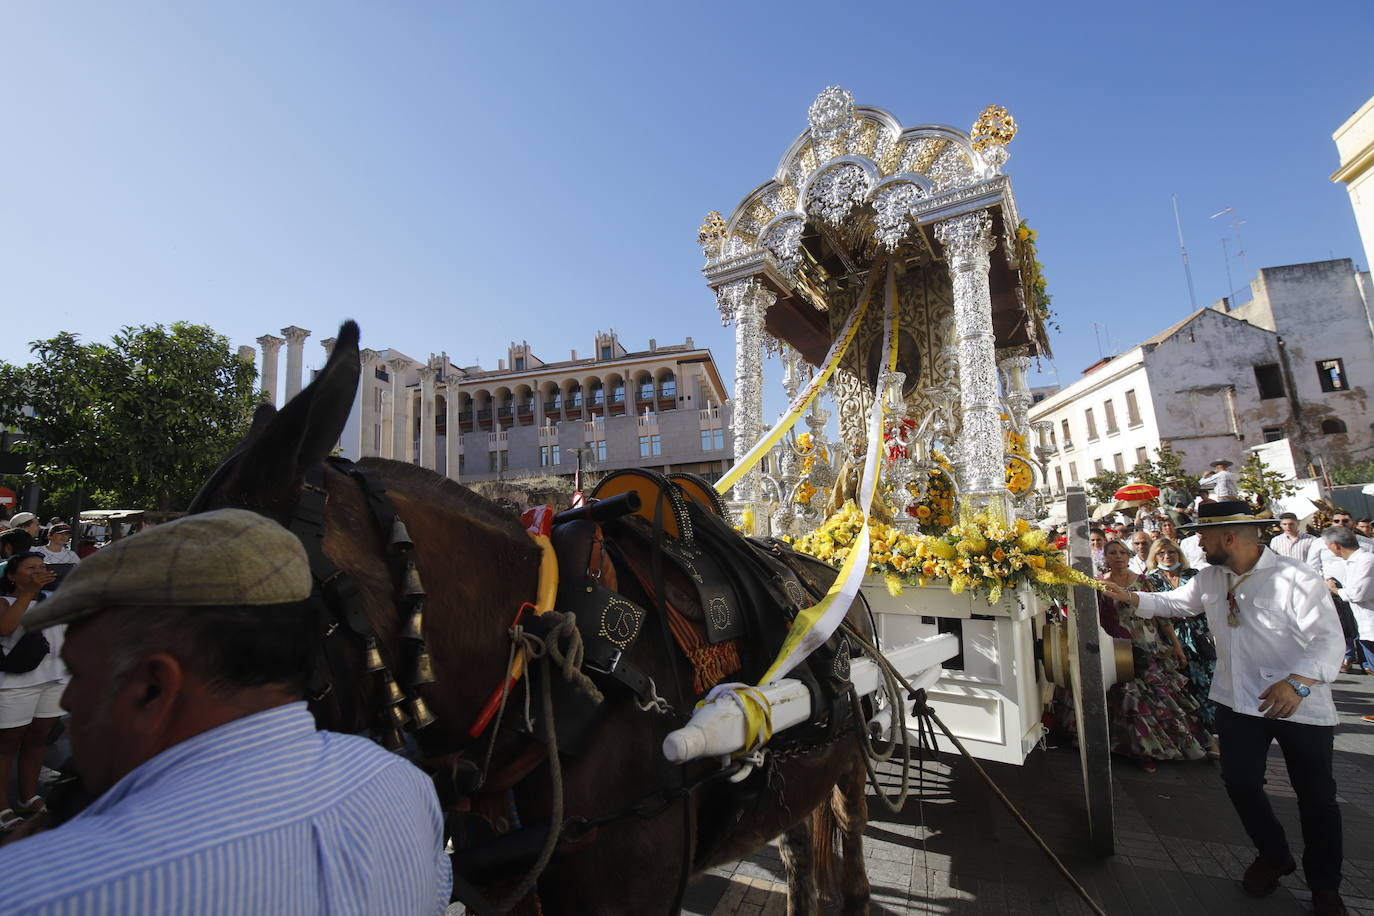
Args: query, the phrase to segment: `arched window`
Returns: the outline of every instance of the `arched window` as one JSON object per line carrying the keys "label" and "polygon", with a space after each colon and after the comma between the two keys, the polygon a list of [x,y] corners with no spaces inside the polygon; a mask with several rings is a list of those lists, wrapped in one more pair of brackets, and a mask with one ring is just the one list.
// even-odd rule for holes
{"label": "arched window", "polygon": [[625,399],[625,384],[623,379],[617,379],[613,384],[610,403],[615,404],[623,404]]}
{"label": "arched window", "polygon": [[582,391],[580,383],[574,382],[568,386],[567,401],[569,407],[582,407]]}
{"label": "arched window", "polygon": [[638,386],[638,400],[652,400],[654,396],[654,381],[652,377],[647,375],[642,377]]}
{"label": "arched window", "polygon": [[676,381],[673,373],[669,372],[662,377],[660,384],[660,397],[666,399],[676,397]]}
{"label": "arched window", "polygon": [[597,382],[592,385],[590,392],[589,406],[599,406],[603,404],[604,400],[604,387],[602,383]]}
{"label": "arched window", "polygon": [[1342,420],[1333,418],[1322,420],[1321,427],[1321,432],[1326,435],[1337,434],[1343,434],[1347,432],[1346,424]]}

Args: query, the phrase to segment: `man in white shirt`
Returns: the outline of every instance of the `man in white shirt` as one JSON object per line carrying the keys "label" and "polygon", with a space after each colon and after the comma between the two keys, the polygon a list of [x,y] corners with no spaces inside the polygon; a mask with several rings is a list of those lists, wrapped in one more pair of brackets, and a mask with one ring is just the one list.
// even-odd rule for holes
{"label": "man in white shirt", "polygon": [[1302,530],[1296,514],[1289,512],[1280,514],[1280,523],[1281,532],[1270,540],[1269,547],[1278,555],[1302,561],[1319,570],[1319,562],[1313,561],[1309,555],[1314,545],[1319,546],[1320,541]]}
{"label": "man in white shirt", "polygon": [[1226,500],[1235,500],[1239,498],[1238,481],[1237,475],[1229,470],[1233,463],[1228,460],[1219,460],[1211,462],[1212,472],[1199,478],[1199,486],[1205,490],[1209,491],[1210,498],[1217,501]]}
{"label": "man in white shirt", "polygon": [[1210,565],[1207,561],[1197,533],[1193,533],[1181,540],[1179,544],[1189,567],[1200,570]]}
{"label": "man in white shirt", "polygon": [[1131,536],[1130,543],[1133,551],[1133,555],[1128,565],[1129,570],[1139,575],[1143,575],[1146,570],[1146,563],[1148,558],[1152,540],[1148,534],[1142,530],[1137,530]]}
{"label": "man in white shirt", "polygon": [[1344,640],[1331,598],[1319,575],[1303,562],[1275,555],[1260,540],[1260,524],[1244,501],[1230,500],[1202,505],[1196,528],[1210,566],[1178,589],[1163,593],[1133,593],[1107,582],[1104,591],[1115,600],[1137,607],[1141,617],[1181,617],[1206,613],[1216,644],[1217,664],[1209,698],[1216,702],[1222,773],[1230,799],[1259,853],[1242,880],[1246,892],[1257,897],[1272,893],[1281,877],[1296,869],[1283,828],[1274,815],[1264,789],[1268,748],[1275,739],[1280,744],[1300,810],[1304,844],[1303,866],[1317,914],[1347,913],[1339,893],[1342,857],[1341,820],[1332,768],[1334,728],[1338,720],[1329,685],[1337,678]]}
{"label": "man in white shirt", "polygon": [[1361,653],[1356,660],[1362,663],[1366,673],[1374,674],[1374,552],[1360,548],[1353,530],[1334,526],[1323,532],[1322,540],[1327,550],[1345,561],[1345,577],[1339,586],[1327,582],[1332,594],[1348,602],[1356,631],[1354,647]]}
{"label": "man in white shirt", "polygon": [[[1334,588],[1333,597],[1348,643],[1346,657],[1341,667],[1341,673],[1369,671],[1368,666],[1363,665],[1362,652],[1358,643],[1358,628],[1349,604],[1338,592],[1348,575],[1348,566],[1346,558],[1327,549],[1323,539],[1314,539],[1309,555],[1309,562],[1314,563],[1327,583]],[[1374,540],[1361,536],[1355,531],[1351,514],[1342,510],[1336,510],[1332,515],[1332,526],[1351,531],[1360,549],[1366,552],[1374,551]]]}

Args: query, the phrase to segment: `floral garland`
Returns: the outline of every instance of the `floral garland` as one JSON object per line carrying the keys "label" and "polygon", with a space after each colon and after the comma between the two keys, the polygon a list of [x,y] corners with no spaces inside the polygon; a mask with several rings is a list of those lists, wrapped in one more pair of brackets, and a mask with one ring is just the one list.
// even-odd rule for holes
{"label": "floral garland", "polygon": [[1028,273],[1029,285],[1036,310],[1042,320],[1049,320],[1051,314],[1050,307],[1051,297],[1047,290],[1047,283],[1043,271],[1043,265],[1038,261],[1036,245],[1037,232],[1029,227],[1023,219],[1018,225],[1016,232],[1016,238],[1023,248],[1023,272]]}
{"label": "floral garland", "polygon": [[[990,604],[1000,602],[1004,590],[1027,584],[1046,598],[1062,598],[1068,585],[1100,586],[1095,580],[1069,567],[1062,553],[1049,543],[1045,533],[1020,519],[1009,525],[990,514],[964,512],[957,523],[939,536],[906,533],[870,518],[870,572],[884,574],[889,591],[895,596],[909,583],[923,587],[932,581],[948,581],[951,593],[957,595],[969,590],[985,594]],[[817,529],[794,543],[794,547],[839,567],[849,553],[862,523],[862,514],[851,500]]]}
{"label": "floral garland", "polygon": [[796,445],[798,453],[804,456],[801,469],[802,481],[798,489],[795,501],[804,506],[809,504],[818,491],[807,479],[812,470],[815,461],[818,456],[823,462],[828,460],[828,452],[822,445],[818,450],[813,444],[813,438],[810,432],[799,434],[796,439]]}
{"label": "floral garland", "polygon": [[[1034,481],[1030,467],[1027,463],[1010,458],[1005,464],[1005,481],[1007,489],[1013,494],[1019,496],[1028,492],[1032,489]],[[1008,429],[1005,434],[1007,453],[1029,459],[1030,455],[1027,436]]]}

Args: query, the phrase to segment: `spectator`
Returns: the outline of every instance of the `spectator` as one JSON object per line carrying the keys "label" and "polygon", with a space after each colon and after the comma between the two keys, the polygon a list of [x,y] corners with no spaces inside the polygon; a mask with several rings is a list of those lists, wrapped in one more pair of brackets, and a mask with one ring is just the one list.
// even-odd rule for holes
{"label": "spectator", "polygon": [[1145,531],[1152,539],[1157,534],[1160,522],[1164,515],[1153,500],[1146,500],[1138,509],[1134,520],[1136,530]]}
{"label": "spectator", "polygon": [[1194,569],[1200,570],[1205,568],[1209,565],[1200,542],[1200,537],[1196,531],[1181,540],[1179,545],[1187,565]]}
{"label": "spectator", "polygon": [[1167,539],[1173,541],[1177,544],[1179,539],[1177,525],[1173,519],[1167,515],[1161,520],[1159,532],[1159,538]]}
{"label": "spectator", "polygon": [[[0,831],[8,830],[45,809],[44,801],[37,793],[37,783],[49,734],[63,712],[60,703],[68,674],[59,656],[63,643],[63,627],[55,627],[45,634],[28,633],[20,621],[23,614],[47,595],[41,590],[55,578],[40,554],[32,552],[14,555],[6,562],[0,584],[4,604],[0,608],[0,647],[6,655],[0,677],[0,771],[7,785],[13,763],[18,759],[17,790],[19,801],[0,810]],[[27,664],[21,657],[34,652],[34,666],[21,671]],[[47,651],[37,654],[45,645]]]}
{"label": "spectator", "polygon": [[1211,462],[1212,471],[1199,479],[1199,486],[1208,492],[1208,496],[1215,501],[1239,499],[1238,480],[1237,475],[1229,470],[1234,463],[1226,459]]}
{"label": "spectator", "polygon": [[64,655],[73,677],[63,701],[70,712],[73,756],[87,789],[101,797],[67,824],[0,848],[6,911],[32,913],[444,913],[453,877],[444,849],[443,821],[432,782],[413,765],[362,737],[318,731],[302,697],[315,629],[310,566],[300,540],[270,519],[243,510],[228,509],[185,517],[105,548],[72,572],[61,589],[24,619],[32,630],[69,625]]}
{"label": "spectator", "polygon": [[1182,523],[1183,517],[1191,506],[1193,499],[1192,494],[1182,487],[1180,480],[1175,476],[1169,476],[1164,482],[1160,495],[1161,504],[1167,516],[1177,525]]}
{"label": "spectator", "polygon": [[1297,516],[1292,511],[1280,514],[1279,521],[1281,532],[1269,540],[1269,548],[1279,555],[1306,562],[1318,569],[1320,563],[1311,557],[1312,549],[1317,540],[1301,529]]}
{"label": "spectator", "polygon": [[[1363,653],[1358,640],[1358,625],[1348,601],[1339,593],[1347,576],[1347,561],[1345,557],[1327,549],[1325,539],[1314,539],[1309,551],[1308,562],[1316,567],[1332,592],[1332,598],[1346,642],[1345,657],[1339,668],[1340,673],[1358,673],[1365,670],[1363,666]],[[1348,512],[1337,510],[1331,515],[1332,526],[1349,531],[1361,548],[1369,548],[1374,543],[1363,538],[1355,532],[1352,518]]]}
{"label": "spectator", "polygon": [[1131,547],[1134,552],[1129,564],[1130,571],[1138,575],[1143,575],[1147,570],[1147,563],[1150,553],[1152,540],[1143,530],[1138,530],[1131,535],[1130,542]]}
{"label": "spectator", "polygon": [[[1215,704],[1209,698],[1216,662],[1215,643],[1204,615],[1171,621],[1156,620],[1160,634],[1173,644],[1175,657],[1188,678],[1190,693],[1199,706],[1199,720],[1211,738],[1207,753],[1213,759],[1220,757],[1216,740]],[[1172,541],[1161,538],[1152,544],[1146,576],[1151,592],[1168,592],[1180,587],[1196,575],[1197,571],[1187,565],[1180,548]]]}
{"label": "spectator", "polygon": [[1108,540],[1103,528],[1092,527],[1089,532],[1089,540],[1095,574],[1100,574],[1105,568],[1103,564],[1104,550]]}
{"label": "spectator", "polygon": [[1365,674],[1374,674],[1374,552],[1359,548],[1353,529],[1334,526],[1323,532],[1322,541],[1327,549],[1345,561],[1345,578],[1339,587],[1329,580],[1327,584],[1333,596],[1338,597],[1348,604],[1355,624],[1355,646],[1359,652],[1354,664],[1343,663],[1341,671],[1347,672],[1356,664],[1362,664]]}
{"label": "spectator", "polygon": [[70,548],[69,543],[71,538],[70,527],[66,524],[60,522],[49,527],[47,543],[36,548],[37,552],[43,555],[46,564],[80,564],[80,556]]}
{"label": "spectator", "polygon": [[37,516],[31,512],[20,512],[12,516],[9,522],[9,528],[26,531],[35,542],[39,542],[40,534],[40,525]]}
{"label": "spectator", "polygon": [[[1107,697],[1112,752],[1134,758],[1147,773],[1155,773],[1157,760],[1203,759],[1209,739],[1202,729],[1198,715],[1198,705],[1188,690],[1188,683],[1172,653],[1172,647],[1161,640],[1155,623],[1133,614],[1130,607],[1099,592],[1099,615],[1102,626],[1113,637],[1130,639],[1139,663],[1133,680],[1110,687]],[[1122,542],[1111,542],[1105,548],[1106,573],[1099,578],[1127,590],[1149,589],[1145,578],[1129,571],[1130,549]]]}
{"label": "spectator", "polygon": [[30,552],[34,545],[34,539],[27,531],[19,528],[10,528],[0,534],[0,559],[6,559],[17,554]]}
{"label": "spectator", "polygon": [[1213,632],[1229,631],[1226,638],[1216,640],[1220,667],[1227,676],[1214,678],[1211,697],[1216,701],[1223,779],[1229,796],[1258,854],[1243,876],[1242,887],[1254,897],[1272,894],[1282,876],[1297,870],[1288,841],[1265,792],[1268,751],[1274,740],[1279,743],[1298,803],[1304,845],[1303,866],[1317,914],[1347,913],[1339,892],[1343,856],[1340,811],[1333,771],[1333,743],[1337,714],[1329,685],[1337,678],[1341,638],[1327,589],[1310,566],[1265,549],[1259,530],[1268,521],[1254,516],[1245,502],[1236,500],[1209,504],[1196,523],[1211,565],[1177,590],[1152,594],[1136,593],[1109,582],[1103,599],[1135,605],[1142,617],[1181,617],[1207,613]]}
{"label": "spectator", "polygon": [[1358,533],[1364,537],[1374,539],[1374,521],[1369,518],[1361,518],[1356,522],[1355,527]]}

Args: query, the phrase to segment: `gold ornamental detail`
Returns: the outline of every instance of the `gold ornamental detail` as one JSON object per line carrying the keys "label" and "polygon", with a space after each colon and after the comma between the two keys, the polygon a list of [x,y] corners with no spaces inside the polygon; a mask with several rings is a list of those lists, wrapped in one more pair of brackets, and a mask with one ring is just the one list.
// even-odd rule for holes
{"label": "gold ornamental detail", "polygon": [[724,242],[728,230],[726,224],[719,212],[712,210],[707,215],[699,230],[698,240],[701,245]]}
{"label": "gold ornamental detail", "polygon": [[981,152],[990,147],[1005,147],[1015,138],[1018,129],[1014,120],[1005,107],[990,105],[983,110],[971,131],[974,149]]}

